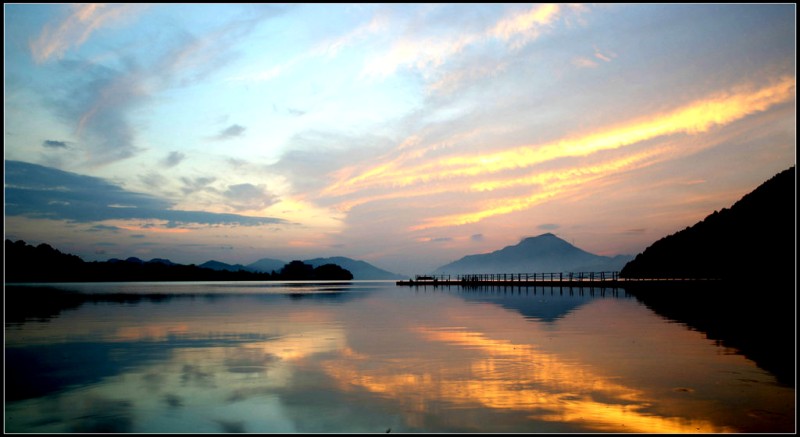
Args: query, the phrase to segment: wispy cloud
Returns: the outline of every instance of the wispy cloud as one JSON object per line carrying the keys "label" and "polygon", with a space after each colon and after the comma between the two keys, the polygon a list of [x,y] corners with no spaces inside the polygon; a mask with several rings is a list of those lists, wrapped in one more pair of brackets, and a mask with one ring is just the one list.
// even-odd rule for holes
{"label": "wispy cloud", "polygon": [[522,11],[512,11],[487,27],[465,32],[438,34],[403,33],[401,37],[396,39],[387,50],[382,51],[381,55],[374,57],[367,62],[361,74],[366,77],[386,77],[401,68],[410,68],[421,72],[425,77],[436,78],[432,71],[444,65],[457,55],[470,48],[499,41],[505,44],[507,50],[516,51],[536,40],[544,32],[564,13],[564,7],[558,4],[541,4]]}
{"label": "wispy cloud", "polygon": [[[105,164],[132,157],[144,149],[138,145],[140,129],[133,129],[131,113],[153,102],[153,97],[166,90],[195,83],[230,63],[237,56],[236,45],[266,19],[280,13],[286,8],[269,6],[247,8],[252,12],[230,20],[209,31],[196,36],[180,28],[173,29],[173,37],[161,44],[155,44],[145,53],[125,49],[112,56],[88,60],[86,56],[64,57],[68,50],[76,50],[98,34],[99,29],[111,30],[124,19],[134,20],[137,14],[147,6],[139,5],[110,5],[93,4],[72,6],[68,17],[46,24],[41,34],[30,44],[32,56],[39,62],[61,60],[47,67],[58,71],[59,75],[69,79],[63,92],[45,95],[45,101],[68,124],[74,126],[82,151],[86,153],[81,163],[92,166]],[[232,126],[232,130],[224,133],[224,139],[242,134],[243,128]],[[153,34],[141,38],[156,38]]]}
{"label": "wispy cloud", "polygon": [[34,60],[40,64],[54,58],[61,58],[69,49],[79,47],[84,44],[95,31],[119,23],[124,19],[129,19],[135,16],[148,7],[148,5],[140,4],[77,4],[72,6],[67,16],[57,22],[46,24],[37,38],[31,40],[29,44]]}
{"label": "wispy cloud", "polygon": [[572,60],[572,64],[578,67],[583,68],[595,68],[599,65],[598,64],[597,62],[591,59],[584,57],[577,57]]}
{"label": "wispy cloud", "polygon": [[[501,171],[528,167],[559,158],[585,156],[605,150],[611,150],[665,135],[702,133],[716,126],[727,124],[754,113],[763,111],[776,104],[788,101],[793,97],[795,82],[794,77],[783,77],[776,82],[760,88],[750,85],[740,86],[735,89],[703,98],[668,113],[656,114],[591,134],[543,144],[531,144],[495,152],[447,156],[432,160],[421,156],[415,156],[411,159],[400,159],[365,170],[360,174],[332,185],[331,194],[344,194],[356,189],[380,186],[389,187],[401,187],[421,182],[464,176],[487,175]],[[492,188],[484,184],[481,189]]]}
{"label": "wispy cloud", "polygon": [[532,6],[529,10],[514,14],[501,20],[489,31],[489,35],[500,39],[510,43],[512,48],[516,49],[521,47],[538,37],[541,32],[543,27],[550,25],[557,19],[562,7],[560,4],[544,4]]}
{"label": "wispy cloud", "polygon": [[556,230],[560,228],[560,225],[551,223],[545,223],[547,224],[542,224],[536,227],[541,230],[551,231]]}
{"label": "wispy cloud", "polygon": [[93,226],[86,231],[89,232],[107,232],[118,233],[118,232],[123,229],[117,226],[103,225],[95,225]]}
{"label": "wispy cloud", "polygon": [[51,101],[51,107],[69,123],[75,126],[75,135],[81,140],[81,144],[88,156],[88,164],[102,164],[130,157],[142,149],[136,145],[136,133],[128,119],[128,113],[149,101],[151,94],[143,71],[134,62],[129,62],[124,69],[114,69],[95,64],[77,61],[62,61],[59,66],[64,73],[77,79],[67,94]]}

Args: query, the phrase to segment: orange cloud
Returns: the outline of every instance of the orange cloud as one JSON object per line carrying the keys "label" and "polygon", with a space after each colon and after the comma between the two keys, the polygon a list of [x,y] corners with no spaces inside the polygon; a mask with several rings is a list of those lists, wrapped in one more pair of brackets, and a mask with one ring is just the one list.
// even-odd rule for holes
{"label": "orange cloud", "polygon": [[492,36],[506,41],[517,39],[511,48],[518,48],[522,46],[539,35],[539,28],[548,25],[556,19],[560,11],[560,4],[544,4],[542,5],[536,5],[526,12],[509,17],[498,22],[489,33]]}
{"label": "orange cloud", "polygon": [[[792,99],[795,91],[795,78],[786,76],[764,86],[744,85],[694,101],[673,111],[648,116],[589,134],[567,138],[543,144],[531,144],[488,153],[459,154],[446,152],[458,150],[445,142],[410,150],[407,145],[398,156],[361,171],[351,168],[338,174],[339,179],[321,193],[328,196],[343,196],[341,205],[345,210],[355,205],[377,200],[409,198],[448,192],[479,192],[515,187],[534,187],[537,191],[483,203],[472,212],[428,219],[411,230],[471,223],[493,216],[526,209],[579,186],[611,174],[636,168],[697,151],[699,147],[690,146],[679,150],[661,145],[644,150],[640,147],[630,151],[625,148],[653,139],[677,135],[697,135],[731,123]],[[618,149],[617,157],[589,166],[568,163],[566,167],[556,171],[531,170],[529,174],[520,176],[518,171],[567,158],[583,158]],[[426,155],[435,150],[443,157],[427,159]],[[414,145],[422,143],[416,138]]]}
{"label": "orange cloud", "polygon": [[[543,27],[549,25],[558,18],[561,8],[560,4],[544,4],[534,6],[527,11],[510,15],[500,20],[492,27],[483,31],[471,33],[462,33],[448,37],[436,37],[420,39],[416,37],[399,39],[383,54],[369,61],[365,66],[362,75],[384,77],[394,72],[401,66],[409,66],[424,72],[442,65],[451,57],[463,51],[466,47],[489,40],[501,40],[508,44],[510,49],[518,49],[539,37]],[[367,27],[372,31],[384,25],[380,22]],[[335,46],[337,50],[341,43]],[[349,41],[349,37],[342,42]]]}

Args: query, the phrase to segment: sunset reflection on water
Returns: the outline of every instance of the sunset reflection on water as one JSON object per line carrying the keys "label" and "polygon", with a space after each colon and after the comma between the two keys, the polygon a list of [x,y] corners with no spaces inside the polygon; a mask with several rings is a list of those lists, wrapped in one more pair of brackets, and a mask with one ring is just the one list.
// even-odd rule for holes
{"label": "sunset reflection on water", "polygon": [[421,292],[376,283],[372,292],[321,298],[223,296],[213,299],[178,299],[128,304],[87,304],[46,320],[6,326],[7,379],[18,384],[6,392],[7,432],[64,432],[87,431],[138,432],[475,432],[588,432],[707,433],[791,430],[794,420],[794,390],[776,385],[774,378],[734,351],[717,346],[698,332],[659,317],[631,298],[576,296],[528,292],[466,295],[455,291]]}

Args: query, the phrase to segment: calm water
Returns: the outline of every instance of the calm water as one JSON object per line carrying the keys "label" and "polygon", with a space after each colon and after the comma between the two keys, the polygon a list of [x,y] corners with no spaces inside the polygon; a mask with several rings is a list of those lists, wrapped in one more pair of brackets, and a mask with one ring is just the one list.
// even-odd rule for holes
{"label": "calm water", "polygon": [[[571,292],[548,288],[500,288],[475,290],[396,287],[393,282],[354,282],[348,283],[200,283],[72,284],[59,287],[92,295],[89,299],[48,306],[36,313],[5,319],[5,408],[7,432],[338,432],[650,432],[793,432],[795,428],[795,392],[735,350],[720,346],[704,334],[658,315],[623,292]],[[126,293],[125,297],[107,298],[102,293]]]}

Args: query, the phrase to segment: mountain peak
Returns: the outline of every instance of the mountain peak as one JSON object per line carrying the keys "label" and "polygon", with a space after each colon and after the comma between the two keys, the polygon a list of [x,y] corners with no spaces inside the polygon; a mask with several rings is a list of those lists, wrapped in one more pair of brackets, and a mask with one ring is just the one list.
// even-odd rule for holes
{"label": "mountain peak", "polygon": [[534,273],[559,272],[615,271],[620,269],[631,257],[606,257],[593,254],[576,247],[552,233],[545,233],[537,236],[524,238],[517,244],[490,253],[466,256],[459,260],[436,269],[436,273],[470,274],[477,273]]}
{"label": "mountain peak", "polygon": [[523,238],[520,242],[542,241],[553,240],[558,240],[565,241],[554,234],[549,232],[547,233],[541,234],[537,236]]}

